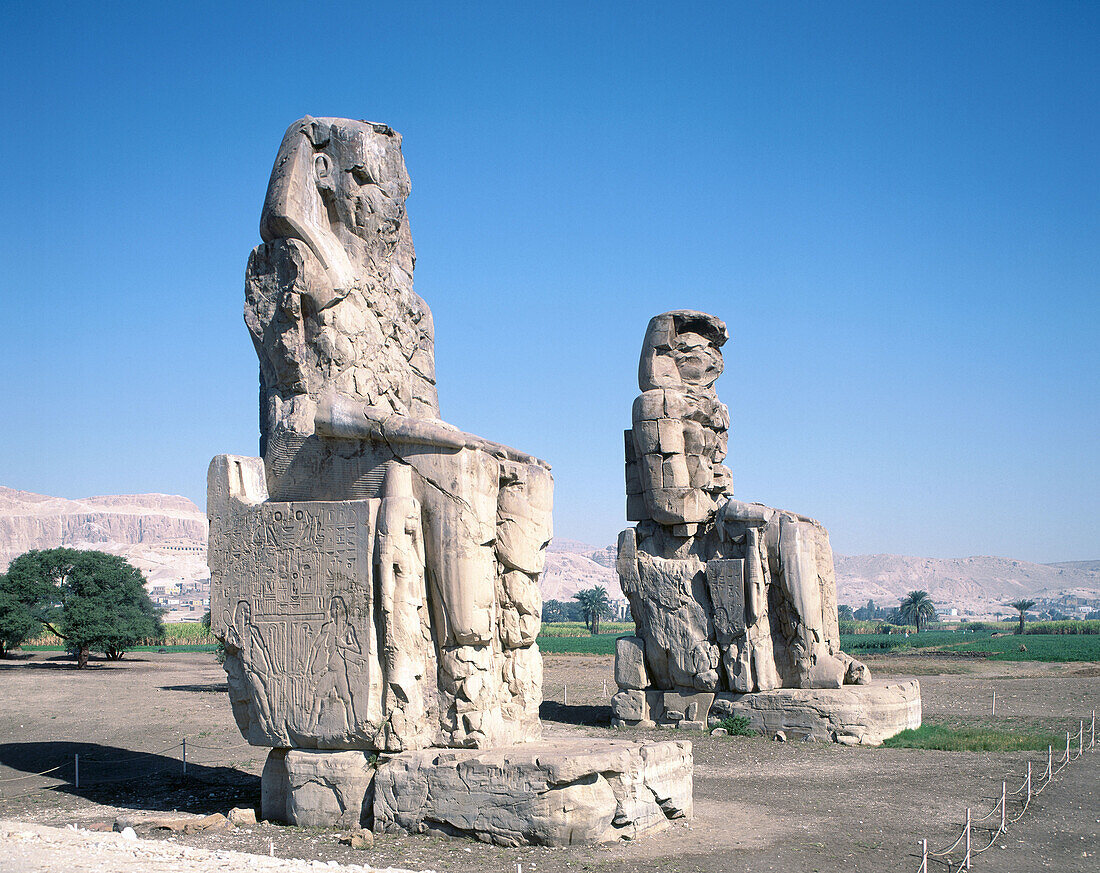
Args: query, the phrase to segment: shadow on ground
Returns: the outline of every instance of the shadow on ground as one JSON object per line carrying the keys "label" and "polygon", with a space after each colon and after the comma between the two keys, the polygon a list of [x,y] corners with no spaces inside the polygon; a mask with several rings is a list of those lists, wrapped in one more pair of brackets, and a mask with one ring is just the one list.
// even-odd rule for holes
{"label": "shadow on ground", "polygon": [[78,668],[76,654],[62,653],[48,656],[45,660],[31,660],[40,652],[18,652],[4,655],[0,660],[0,670],[5,668],[65,670],[81,670],[90,674],[100,668],[150,663],[149,659],[141,657],[129,652],[121,659],[112,660],[100,655],[91,655],[85,668]]}
{"label": "shadow on ground", "polygon": [[225,681],[220,683],[192,684],[161,686],[161,690],[202,693],[228,693],[228,685]]}
{"label": "shadow on ground", "polygon": [[[0,787],[13,791],[38,790],[70,794],[98,804],[153,811],[173,810],[203,813],[239,806],[257,806],[260,798],[260,777],[229,767],[204,765],[192,759],[217,752],[188,744],[189,760],[184,774],[181,745],[158,752],[144,752],[93,743],[51,741],[0,744],[0,765],[11,769],[0,777]],[[63,779],[63,784],[40,788],[45,781]],[[79,788],[76,784],[77,756],[79,756]],[[25,781],[16,778],[21,774],[29,776]]]}
{"label": "shadow on ground", "polygon": [[563,704],[552,701],[544,701],[540,707],[540,718],[544,721],[574,725],[608,727],[611,723],[611,707],[606,705],[571,705]]}

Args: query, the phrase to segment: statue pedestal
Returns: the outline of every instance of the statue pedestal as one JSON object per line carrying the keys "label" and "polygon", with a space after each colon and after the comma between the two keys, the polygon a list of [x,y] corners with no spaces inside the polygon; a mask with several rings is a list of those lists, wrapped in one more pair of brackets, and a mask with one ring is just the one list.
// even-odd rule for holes
{"label": "statue pedestal", "polygon": [[665,828],[670,819],[692,818],[692,743],[682,740],[648,742],[562,738],[539,741],[487,750],[434,748],[381,756],[372,772],[366,753],[273,749],[263,775],[263,816],[301,826],[372,826],[377,833],[421,833],[470,837],[500,845],[561,845],[602,843],[635,838]]}
{"label": "statue pedestal", "polygon": [[739,716],[747,718],[751,728],[771,738],[780,730],[790,740],[831,741],[849,745],[879,745],[886,739],[904,730],[919,727],[921,723],[920,687],[917,679],[894,683],[875,683],[824,689],[800,689],[788,688],[744,694],[724,692],[712,693],[688,691],[622,690],[613,699],[613,724],[620,726],[649,726],[654,724],[691,730],[713,729],[725,718]]}

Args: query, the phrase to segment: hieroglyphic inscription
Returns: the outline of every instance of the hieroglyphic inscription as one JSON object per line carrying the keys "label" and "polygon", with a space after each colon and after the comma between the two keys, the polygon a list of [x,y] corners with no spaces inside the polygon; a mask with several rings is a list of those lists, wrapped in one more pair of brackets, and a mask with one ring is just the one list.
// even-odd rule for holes
{"label": "hieroglyphic inscription", "polygon": [[211,523],[211,566],[218,569],[212,591],[212,614],[225,637],[230,681],[239,683],[234,698],[247,700],[250,743],[341,748],[373,742],[382,722],[379,700],[381,680],[374,618],[372,548],[379,500],[338,502],[266,503],[242,507],[227,524]]}
{"label": "hieroglyphic inscription", "polygon": [[745,561],[741,559],[713,559],[707,562],[706,571],[707,584],[713,608],[713,616],[714,626],[719,646],[728,646],[737,638],[744,635],[746,630],[745,597],[743,578]]}

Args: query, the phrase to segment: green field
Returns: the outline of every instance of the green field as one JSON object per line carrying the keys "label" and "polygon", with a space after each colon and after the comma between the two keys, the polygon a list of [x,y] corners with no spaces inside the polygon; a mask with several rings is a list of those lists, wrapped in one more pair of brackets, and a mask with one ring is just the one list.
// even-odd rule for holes
{"label": "green field", "polygon": [[953,728],[946,725],[929,722],[916,729],[906,730],[884,741],[883,748],[905,748],[956,751],[1007,751],[1046,750],[1051,746],[1058,746],[1061,737],[1048,731],[1010,730],[994,728],[963,727]]}
{"label": "green field", "polygon": [[[544,637],[587,637],[592,635],[583,622],[546,622],[541,625],[540,640]],[[619,622],[601,621],[600,626],[600,635],[610,634],[619,636],[634,633],[634,624],[630,622]]]}
{"label": "green field", "polygon": [[[171,647],[177,650],[181,646],[198,646],[213,647],[217,641],[200,622],[165,623],[163,637],[141,639],[135,650],[153,650],[163,647]],[[27,640],[22,646],[24,650],[40,650],[65,649],[63,640],[48,632]]]}
{"label": "green field", "polygon": [[902,634],[865,634],[841,635],[841,648],[848,653],[900,653],[908,651],[935,651],[982,654],[997,660],[1030,661],[1100,661],[1100,635],[1086,633],[1068,634],[1036,634],[992,636],[990,630],[979,633],[940,631],[929,631],[907,637]]}
{"label": "green field", "polygon": [[[978,632],[934,630],[916,634],[841,634],[841,648],[853,654],[866,653],[899,654],[921,652],[971,653],[997,660],[1022,661],[1100,661],[1100,635],[1091,631],[1092,622],[1059,623],[1056,633],[1041,634],[1029,632],[1023,636],[1006,634],[994,637],[988,628]],[[552,654],[614,654],[616,638],[634,633],[634,623],[603,622],[600,635],[592,636],[582,622],[544,623],[537,641],[541,651]],[[131,651],[154,652],[164,649],[174,652],[214,652],[216,640],[197,623],[166,624],[164,639],[145,640]],[[61,641],[51,635],[45,635],[21,646],[26,651],[66,651]],[[1076,625],[1075,632],[1066,632],[1067,625]],[[1038,628],[1051,623],[1035,623]]]}
{"label": "green field", "polygon": [[[841,646],[844,651],[854,654],[865,653],[899,654],[920,652],[971,653],[997,660],[1066,662],[1071,661],[1100,661],[1100,635],[1085,633],[1068,634],[1064,633],[993,636],[991,630],[971,632],[935,630],[916,634],[841,634]],[[620,636],[633,634],[633,623],[604,623],[598,636],[592,636],[582,623],[548,623],[543,626],[537,642],[545,653],[614,654],[616,639]]]}
{"label": "green field", "polygon": [[537,642],[542,653],[559,654],[584,654],[613,655],[615,651],[615,642],[623,633],[602,633],[595,636],[569,636],[539,635]]}

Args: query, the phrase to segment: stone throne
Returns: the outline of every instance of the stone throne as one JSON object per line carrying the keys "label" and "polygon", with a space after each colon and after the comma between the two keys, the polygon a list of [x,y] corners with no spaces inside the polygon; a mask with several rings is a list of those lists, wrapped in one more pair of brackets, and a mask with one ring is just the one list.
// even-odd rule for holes
{"label": "stone throne", "polygon": [[625,432],[627,516],[638,525],[620,534],[617,568],[638,632],[617,642],[616,677],[620,690],[612,700],[616,724],[632,725],[662,724],[702,730],[731,715],[745,716],[761,732],[873,744],[921,721],[918,684],[874,685],[867,667],[840,650],[834,567],[827,531],[817,521],[798,514],[733,499],[731,471],[724,465],[730,419],[713,386],[725,367],[721,350],[729,336],[722,320],[701,312],[678,310],[654,317],[647,328],[639,365],[640,394],[633,404],[633,427]]}
{"label": "stone throne", "polygon": [[[236,721],[250,743],[272,747],[263,776],[263,816],[304,825],[371,824],[378,830],[466,832],[497,842],[568,842],[605,840],[638,833],[692,809],[689,744],[541,746],[542,657],[535,641],[542,621],[538,579],[552,533],[552,478],[546,462],[460,430],[440,419],[435,380],[433,323],[428,305],[412,290],[414,254],[405,205],[410,188],[397,133],[384,124],[307,116],[291,125],[282,139],[259,222],[263,241],[250,255],[246,274],[245,319],[260,361],[260,458],[216,456],[207,475],[212,628],[225,644],[230,696]],[[656,780],[667,786],[658,797],[648,786]],[[369,753],[382,753],[377,771]]]}

